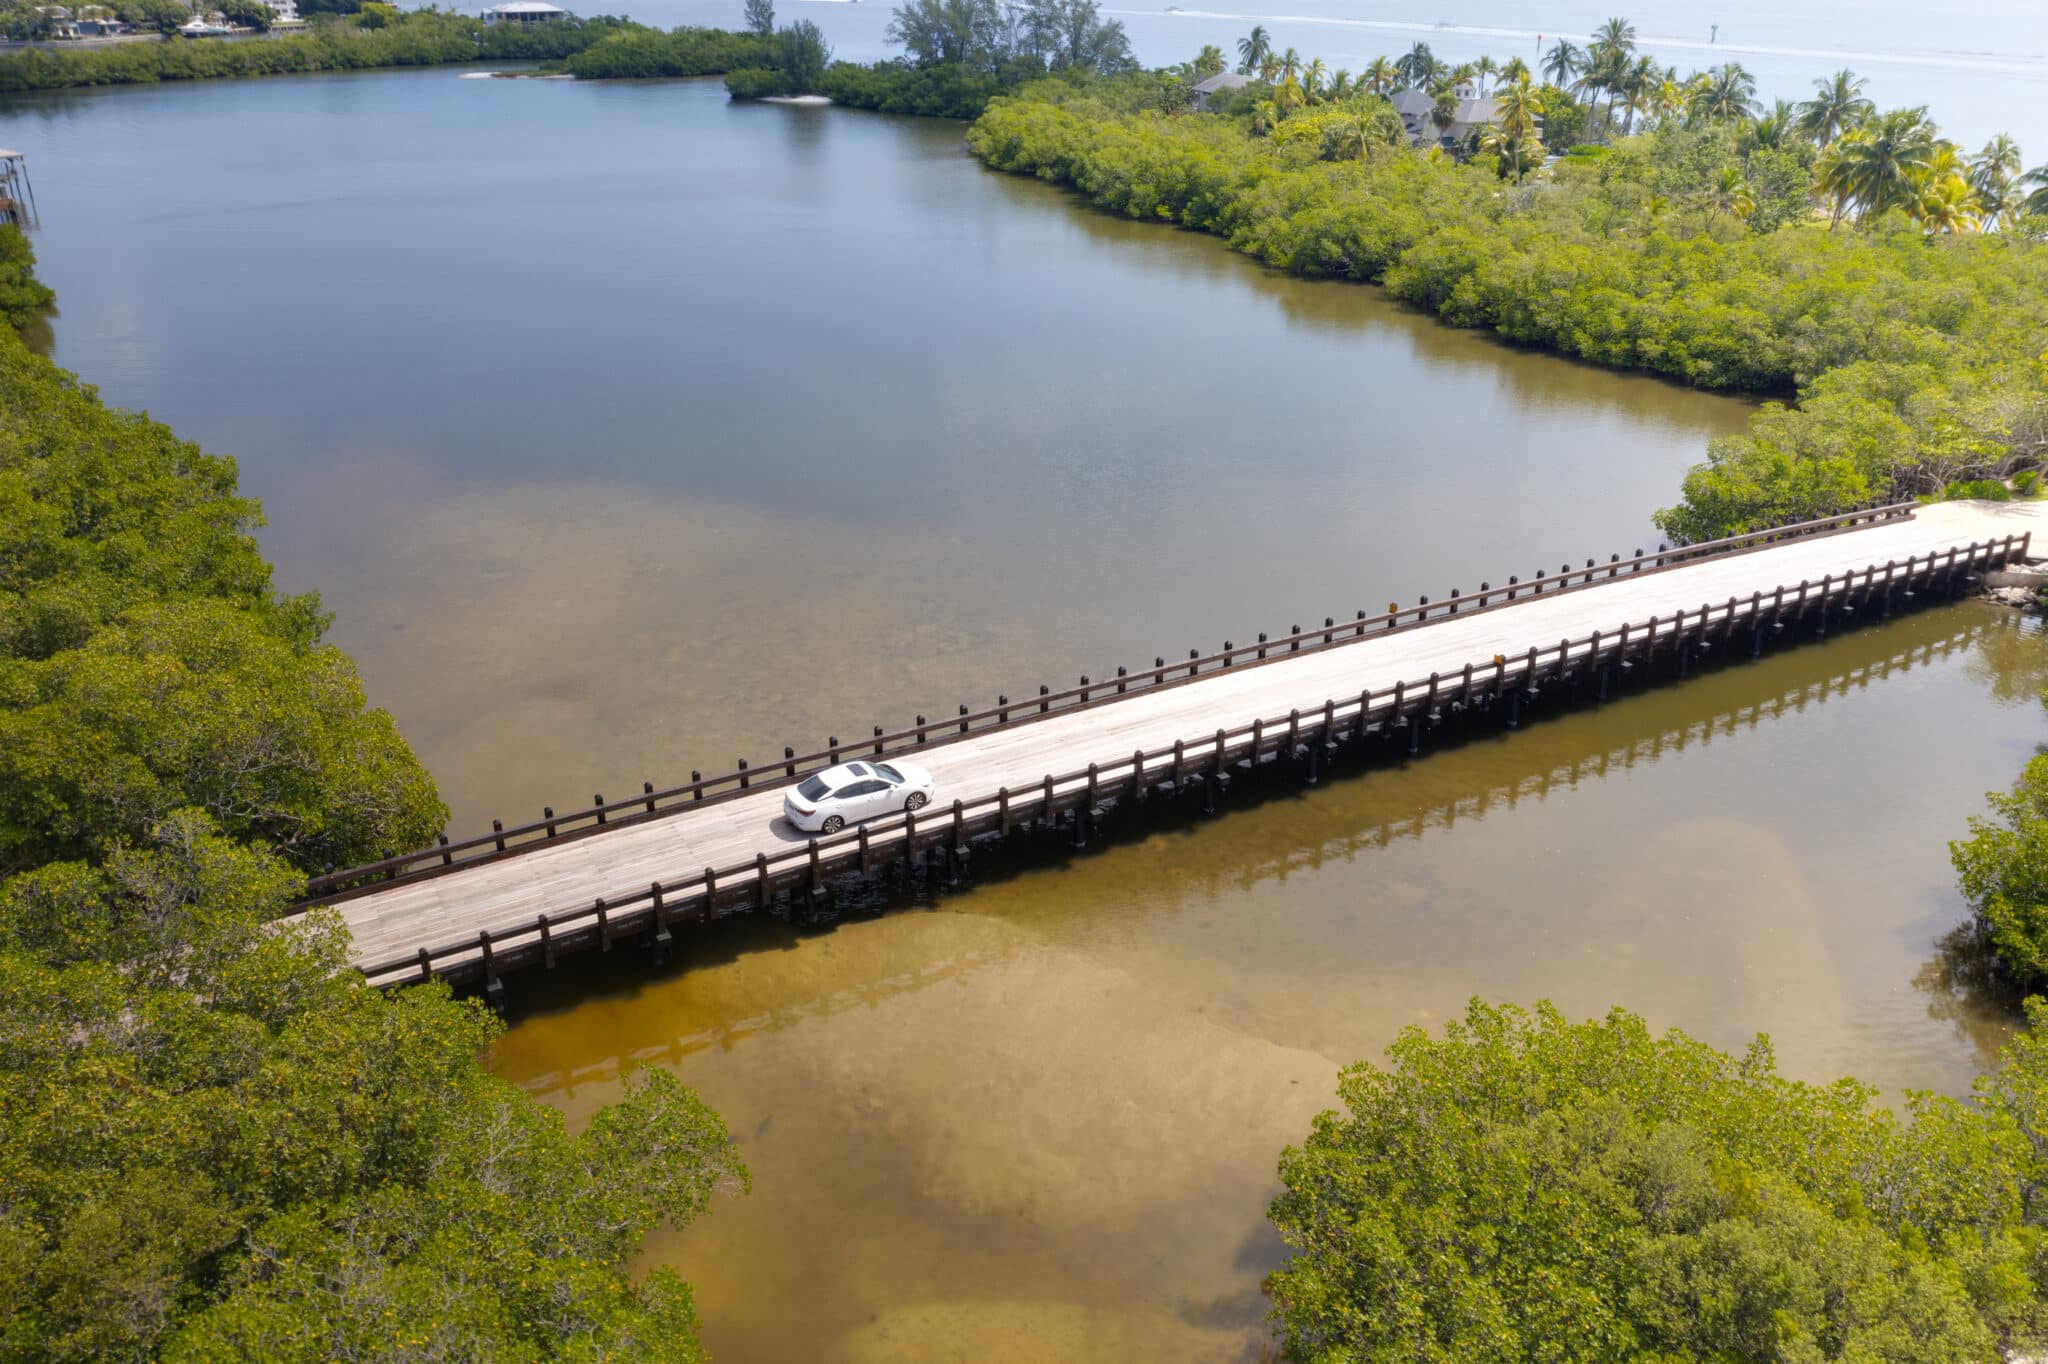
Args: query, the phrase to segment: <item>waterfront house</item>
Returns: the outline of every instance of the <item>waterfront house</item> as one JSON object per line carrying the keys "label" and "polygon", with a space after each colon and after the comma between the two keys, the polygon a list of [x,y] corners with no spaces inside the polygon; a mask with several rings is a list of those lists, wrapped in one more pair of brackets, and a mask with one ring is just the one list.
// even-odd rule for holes
{"label": "waterfront house", "polygon": [[1223,72],[1208,77],[1194,85],[1191,91],[1195,108],[1208,109],[1213,98],[1224,98],[1251,83],[1249,77],[1229,72]]}
{"label": "waterfront house", "polygon": [[486,24],[510,24],[524,27],[559,21],[568,17],[568,11],[542,0],[510,0],[510,2],[486,8],[482,16]]}
{"label": "waterfront house", "polygon": [[1461,148],[1474,131],[1497,120],[1497,97],[1478,95],[1473,85],[1461,84],[1453,91],[1457,102],[1456,115],[1449,127],[1440,131],[1432,119],[1437,98],[1428,90],[1408,89],[1395,92],[1391,100],[1414,146],[1440,146],[1446,149]]}

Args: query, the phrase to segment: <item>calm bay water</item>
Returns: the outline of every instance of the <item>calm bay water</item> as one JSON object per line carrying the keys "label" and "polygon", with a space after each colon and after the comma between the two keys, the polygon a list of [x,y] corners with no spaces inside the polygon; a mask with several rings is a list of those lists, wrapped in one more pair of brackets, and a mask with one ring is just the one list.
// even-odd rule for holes
{"label": "calm bay water", "polygon": [[[727,103],[715,82],[608,86],[473,80],[434,70],[90,93],[0,108],[0,142],[29,150],[46,222],[37,249],[62,302],[54,353],[104,392],[239,460],[284,587],[321,589],[366,680],[440,779],[461,833],[767,751],[1352,610],[1648,543],[1647,514],[1745,405],[1504,348],[1393,309],[1369,290],[1271,276],[1207,239],[1090,214],[1047,187],[981,172],[950,125]],[[2006,1024],[1937,941],[1960,917],[1943,844],[2037,742],[2047,649],[1988,607],[1948,608],[1364,776],[808,935],[742,922],[703,935],[665,972],[592,968],[520,982],[498,1069],[580,1119],[637,1063],[673,1066],[733,1122],[758,1192],[651,1250],[695,1281],[721,1359],[1246,1358],[1260,1349],[1258,1280],[1278,1254],[1261,1221],[1276,1155],[1331,1098],[1335,1069],[1480,993],[1593,1013],[1619,1002],[1728,1046],[1768,1028],[1789,1071],[1961,1092]]]}

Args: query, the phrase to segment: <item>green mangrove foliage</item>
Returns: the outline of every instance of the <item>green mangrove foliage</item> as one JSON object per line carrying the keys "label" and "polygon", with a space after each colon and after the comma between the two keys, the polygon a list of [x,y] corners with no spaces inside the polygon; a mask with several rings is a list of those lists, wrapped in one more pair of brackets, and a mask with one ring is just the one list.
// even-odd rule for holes
{"label": "green mangrove foliage", "polygon": [[733,70],[726,77],[727,90],[736,98],[759,98],[816,93],[831,57],[831,50],[820,29],[810,20],[802,20],[763,39],[765,65]]}
{"label": "green mangrove foliage", "polygon": [[132,42],[86,49],[33,48],[0,55],[0,93],[91,86],[379,68],[567,58],[615,33],[638,28],[610,18],[574,19],[539,26],[487,25],[474,18],[437,10],[396,11],[380,6],[355,20],[323,22],[304,32],[239,42]]}
{"label": "green mangrove foliage", "polygon": [[[640,1075],[580,1133],[480,1065],[498,1023],[438,985],[382,995],[347,968],[347,931],[329,910],[287,919],[308,868],[422,842],[445,816],[432,783],[383,713],[366,708],[351,661],[319,638],[327,621],[316,598],[279,596],[251,534],[259,508],[237,492],[235,468],[140,415],[119,413],[0,327],[0,1358],[312,1362],[367,1357],[489,1361],[701,1358],[689,1288],[669,1271],[635,1272],[636,1248],[651,1228],[685,1223],[748,1180],[719,1118],[667,1074]],[[32,280],[25,246],[0,233],[17,288]]]}
{"label": "green mangrove foliage", "polygon": [[2030,760],[2010,792],[1988,794],[1992,817],[1970,819],[1971,837],[1950,843],[1951,855],[1964,893],[1974,911],[1978,927],[2004,971],[2021,984],[2035,989],[2048,980],[2048,754]]}
{"label": "green mangrove foliage", "polygon": [[54,302],[54,295],[33,274],[33,253],[25,234],[12,225],[0,225],[0,326],[17,332],[39,317]]}
{"label": "green mangrove foliage", "polygon": [[1342,100],[1287,96],[1285,109],[1253,90],[1218,117],[1162,113],[1153,90],[1113,97],[1103,87],[1044,81],[994,101],[970,129],[970,148],[988,165],[1070,186],[1108,210],[1213,233],[1270,265],[1304,275],[1368,281],[1454,325],[1490,328],[1508,340],[1708,388],[1800,397],[1798,407],[1767,403],[1746,434],[1716,442],[1659,524],[1681,539],[1711,538],[1883,497],[1936,493],[1956,479],[2005,477],[2048,456],[2048,254],[2025,239],[2040,219],[2021,215],[2001,234],[1944,233],[1895,208],[1832,231],[1812,200],[1815,148],[1760,142],[1752,122],[1671,117],[1611,146],[1564,157],[1540,178],[1479,152],[1473,162],[1406,148],[1380,95],[1351,88]]}
{"label": "green mangrove foliage", "polygon": [[1322,1114],[1304,1144],[1283,1154],[1272,1219],[1294,1254],[1266,1284],[1289,1357],[1334,1361],[1850,1360],[1904,1364],[1993,1360],[2037,1347],[2048,1327],[2048,1039],[2048,1007],[2031,1002],[2032,1032],[2017,1037],[1968,1103],[1912,1094],[1903,1118],[1873,1103],[1875,1092],[1849,1079],[1817,1087],[1780,1078],[1766,1038],[1735,1058],[1675,1031],[1658,1038],[1626,1011],[1576,1025],[1545,1004],[1532,1013],[1476,1002],[1438,1038],[1411,1028],[1389,1050],[1390,1066],[1352,1065],[1340,1076],[1341,1111]]}
{"label": "green mangrove foliage", "polygon": [[606,36],[570,57],[564,68],[581,79],[620,79],[695,76],[717,74],[771,63],[777,46],[771,36],[703,28],[680,28],[668,33],[633,25]]}
{"label": "green mangrove foliage", "polygon": [[1008,8],[994,0],[911,0],[893,11],[888,36],[906,49],[905,57],[864,66],[842,62],[829,68],[818,88],[840,104],[894,113],[963,118],[977,117],[994,95],[1050,73],[1083,83],[1089,76],[1135,73],[1136,64],[1120,21],[1102,19],[1098,0],[1030,0]]}

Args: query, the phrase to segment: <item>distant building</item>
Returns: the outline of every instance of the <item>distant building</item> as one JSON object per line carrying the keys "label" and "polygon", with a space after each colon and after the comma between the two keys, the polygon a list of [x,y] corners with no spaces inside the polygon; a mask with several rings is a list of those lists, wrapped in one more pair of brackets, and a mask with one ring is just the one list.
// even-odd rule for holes
{"label": "distant building", "polygon": [[298,11],[296,0],[264,0],[272,12],[271,27],[301,25],[305,22]]}
{"label": "distant building", "polygon": [[485,24],[506,24],[529,26],[559,21],[568,18],[568,12],[560,7],[537,0],[510,0],[510,2],[487,8],[482,12]]}
{"label": "distant building", "polygon": [[1433,119],[1436,102],[1435,96],[1426,90],[1409,89],[1396,92],[1390,99],[1414,146],[1460,147],[1476,129],[1498,121],[1498,102],[1496,97],[1478,95],[1471,85],[1459,85],[1454,92],[1457,103],[1455,117],[1449,127],[1439,130]]}
{"label": "distant building", "polygon": [[1192,93],[1196,107],[1206,109],[1213,97],[1226,96],[1252,83],[1249,77],[1229,72],[1222,72],[1204,79],[1192,86]]}

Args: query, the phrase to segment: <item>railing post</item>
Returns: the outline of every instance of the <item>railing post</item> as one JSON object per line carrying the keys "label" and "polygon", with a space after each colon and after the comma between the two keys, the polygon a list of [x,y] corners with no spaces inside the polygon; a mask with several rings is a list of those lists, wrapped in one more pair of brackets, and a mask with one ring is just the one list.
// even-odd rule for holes
{"label": "railing post", "polygon": [[958,732],[963,735],[969,733],[969,724],[966,718],[969,714],[969,707],[962,702],[958,707],[959,721]]}
{"label": "railing post", "polygon": [[701,772],[697,770],[692,770],[691,777],[693,792],[693,800],[702,801],[704,797]]}
{"label": "railing post", "polygon": [[445,833],[436,833],[437,846],[441,849],[441,865],[446,866],[452,865],[453,861],[452,855],[448,850],[449,841]]}
{"label": "railing post", "polygon": [[786,744],[784,748],[785,766],[785,777],[792,778],[796,775],[796,767],[794,761],[794,748]]}
{"label": "railing post", "polygon": [[[768,907],[771,896],[771,878],[768,866],[768,859],[765,852],[757,852],[755,861],[756,879],[756,909],[765,911]],[[867,870],[865,853],[866,837],[866,829],[864,824],[861,828],[861,840],[863,852],[862,863],[863,873]]]}
{"label": "railing post", "polygon": [[506,851],[506,844],[503,834],[503,826],[501,820],[494,818],[492,822],[495,850],[501,852]]}
{"label": "railing post", "polygon": [[737,762],[737,770],[739,778],[739,786],[742,791],[750,788],[750,775],[747,760],[740,758]]}
{"label": "railing post", "polygon": [[595,914],[600,932],[601,949],[608,953],[611,948],[611,934],[606,901],[602,896],[595,899]]}
{"label": "railing post", "polygon": [[539,916],[538,922],[540,931],[544,964],[547,969],[553,969],[556,963],[554,947],[552,940],[550,916],[544,913]]}
{"label": "railing post", "polygon": [[643,791],[645,808],[648,813],[654,813],[656,806],[654,795],[654,788],[651,781],[643,781]]}
{"label": "railing post", "polygon": [[601,793],[595,793],[592,798],[597,824],[601,826],[606,823],[606,815],[605,802]]}
{"label": "railing post", "polygon": [[556,829],[554,812],[551,806],[544,806],[544,818],[547,837],[551,839],[556,837]]}
{"label": "railing post", "polygon": [[921,713],[916,716],[916,743],[923,746],[927,741],[926,717]]}

